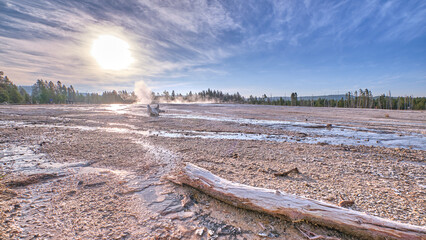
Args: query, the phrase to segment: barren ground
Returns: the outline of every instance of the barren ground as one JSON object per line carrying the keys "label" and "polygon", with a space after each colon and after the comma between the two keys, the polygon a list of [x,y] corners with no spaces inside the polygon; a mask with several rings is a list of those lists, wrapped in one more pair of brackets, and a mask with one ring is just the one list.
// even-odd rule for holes
{"label": "barren ground", "polygon": [[[191,162],[231,181],[278,190],[336,204],[343,200],[352,200],[356,203],[348,208],[400,222],[425,226],[426,111],[394,111],[378,110],[207,104],[195,105],[166,105],[161,108],[167,111],[158,118],[147,117],[145,106],[135,105],[58,105],[0,106],[0,176],[6,175],[0,180],[0,239],[254,239],[265,238],[288,239],[305,239],[298,229],[310,230],[317,234],[345,239],[356,239],[339,232],[304,223],[292,223],[284,219],[235,208],[215,200],[189,187],[177,186],[161,178],[179,168],[183,162]],[[302,173],[276,178],[273,173],[286,171],[295,167]]]}

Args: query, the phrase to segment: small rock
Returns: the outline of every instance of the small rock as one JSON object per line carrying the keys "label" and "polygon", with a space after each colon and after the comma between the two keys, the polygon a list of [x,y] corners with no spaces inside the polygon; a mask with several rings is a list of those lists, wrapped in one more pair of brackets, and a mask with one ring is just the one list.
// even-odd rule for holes
{"label": "small rock", "polygon": [[194,212],[180,212],[178,213],[173,213],[168,215],[167,217],[173,220],[176,219],[182,220],[185,219],[190,218],[194,216]]}
{"label": "small rock", "polygon": [[192,201],[190,197],[188,195],[184,195],[184,197],[181,201],[181,206],[184,207],[188,206]]}
{"label": "small rock", "polygon": [[67,195],[71,196],[75,194],[77,192],[74,190],[67,192]]}
{"label": "small rock", "polygon": [[204,228],[200,228],[196,230],[195,233],[197,235],[202,236],[204,233]]}
{"label": "small rock", "polygon": [[178,230],[182,235],[184,237],[190,238],[190,233],[191,235],[193,231],[194,230],[183,225],[178,225]]}
{"label": "small rock", "polygon": [[213,236],[214,235],[214,231],[209,229],[208,228],[207,232],[209,236]]}
{"label": "small rock", "polygon": [[339,201],[339,206],[342,207],[349,207],[353,205],[354,205],[354,201],[350,200],[344,200],[340,202]]}
{"label": "small rock", "polygon": [[327,196],[325,199],[325,200],[330,201],[334,201],[335,199],[335,197],[330,195],[331,196]]}

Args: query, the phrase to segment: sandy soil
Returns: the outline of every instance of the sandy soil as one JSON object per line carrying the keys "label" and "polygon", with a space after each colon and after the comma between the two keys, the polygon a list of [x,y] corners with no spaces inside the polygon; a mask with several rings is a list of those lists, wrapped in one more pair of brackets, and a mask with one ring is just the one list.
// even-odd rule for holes
{"label": "sandy soil", "polygon": [[[166,113],[158,118],[147,117],[144,106],[130,105],[92,105],[74,106],[46,105],[42,106],[0,106],[0,161],[2,173],[6,173],[0,188],[1,210],[0,239],[203,239],[257,239],[262,238],[305,239],[297,228],[310,230],[318,234],[346,239],[356,239],[338,232],[303,223],[292,223],[283,219],[235,208],[215,200],[193,189],[174,185],[161,178],[180,167],[183,162],[190,162],[205,168],[226,179],[250,185],[279,190],[337,204],[342,200],[352,200],[356,203],[348,208],[401,222],[425,226],[425,158],[426,112],[398,111],[234,105],[165,105]],[[285,171],[297,166],[301,173],[275,178],[274,173]],[[335,129],[349,134],[335,139]],[[323,134],[328,136],[324,142]]]}

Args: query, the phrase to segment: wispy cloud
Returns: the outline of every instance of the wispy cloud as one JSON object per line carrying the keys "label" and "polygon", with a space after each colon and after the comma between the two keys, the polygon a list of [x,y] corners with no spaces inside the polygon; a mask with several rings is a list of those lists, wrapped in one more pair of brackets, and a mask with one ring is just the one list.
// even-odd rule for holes
{"label": "wispy cloud", "polygon": [[[37,78],[44,78],[85,85],[108,85],[112,82],[125,85],[140,79],[163,79],[168,76],[183,76],[201,72],[220,75],[227,71],[215,69],[214,65],[227,58],[248,52],[296,46],[312,46],[330,41],[345,44],[375,41],[391,41],[398,40],[409,41],[426,33],[426,2],[395,0],[384,2],[377,0],[349,1],[324,1],[272,0],[259,2],[255,0],[239,1],[204,0],[161,1],[153,0],[83,0],[5,0],[0,3],[0,65],[3,71],[14,76],[16,80],[23,84],[30,84]],[[102,72],[89,54],[92,42],[99,34],[112,34],[124,39],[130,43],[132,53],[136,61],[129,70],[117,72]]]}
{"label": "wispy cloud", "polygon": [[[90,2],[74,1],[43,1],[21,0],[0,3],[2,10],[0,14],[1,26],[0,46],[3,54],[9,57],[0,59],[0,64],[6,70],[23,78],[46,77],[50,78],[71,80],[86,84],[96,79],[100,82],[113,80],[117,82],[128,80],[128,76],[153,77],[215,62],[230,55],[226,45],[220,46],[220,36],[226,32],[234,31],[239,28],[219,2],[211,1],[161,1],[94,1]],[[99,34],[112,34],[125,39],[131,43],[132,51],[137,61],[129,71],[102,73],[89,54],[92,40]]]}

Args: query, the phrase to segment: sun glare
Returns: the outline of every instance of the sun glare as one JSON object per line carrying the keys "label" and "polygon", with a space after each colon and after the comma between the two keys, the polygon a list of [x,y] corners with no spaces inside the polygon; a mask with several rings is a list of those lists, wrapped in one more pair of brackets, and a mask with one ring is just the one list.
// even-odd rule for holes
{"label": "sun glare", "polygon": [[102,35],[97,38],[93,43],[91,51],[91,55],[95,58],[98,63],[103,69],[114,70],[122,70],[128,68],[133,61],[129,48],[129,44],[123,40],[119,38],[109,35]]}

